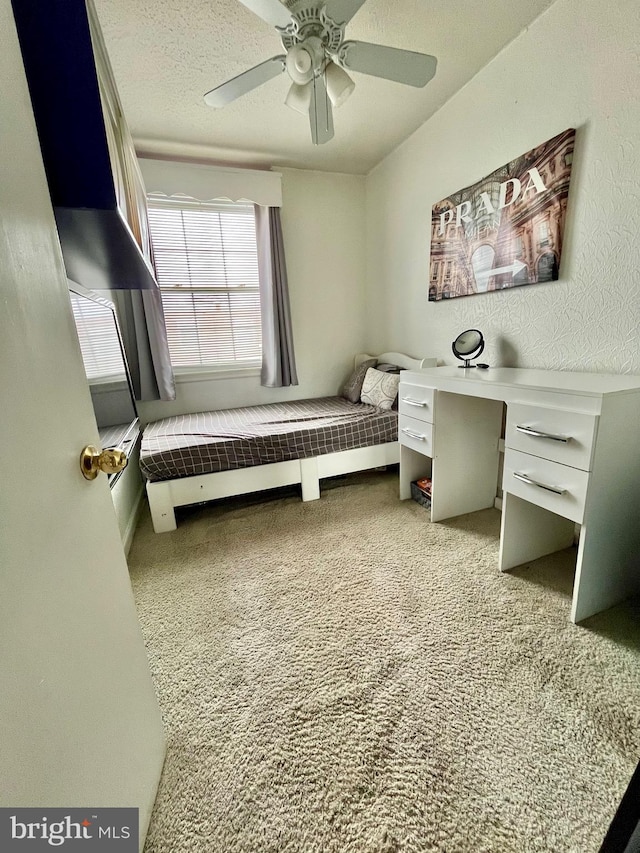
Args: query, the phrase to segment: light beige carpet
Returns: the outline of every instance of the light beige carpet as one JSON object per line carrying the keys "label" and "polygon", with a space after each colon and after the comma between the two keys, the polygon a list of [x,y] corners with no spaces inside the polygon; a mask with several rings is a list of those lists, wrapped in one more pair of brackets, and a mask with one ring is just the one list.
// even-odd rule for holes
{"label": "light beige carpet", "polygon": [[353,475],[324,492],[320,501],[303,503],[293,495],[261,503],[239,500],[182,514],[176,533],[154,535],[148,516],[143,519],[130,554],[133,586],[168,735],[168,755],[146,846],[147,853],[282,853],[390,853],[394,851],[596,852],[640,754],[640,620],[637,607],[624,605],[577,628],[567,621],[574,557],[570,550],[504,576],[497,571],[499,512],[490,510],[433,525],[420,505],[397,500],[397,474]]}

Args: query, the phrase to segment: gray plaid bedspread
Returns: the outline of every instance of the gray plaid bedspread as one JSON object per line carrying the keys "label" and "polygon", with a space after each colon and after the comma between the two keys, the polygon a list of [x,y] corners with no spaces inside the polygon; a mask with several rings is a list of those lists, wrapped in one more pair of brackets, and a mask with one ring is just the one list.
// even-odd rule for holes
{"label": "gray plaid bedspread", "polygon": [[397,437],[397,412],[381,410],[366,404],[354,404],[341,397],[322,398],[176,416],[150,423],[144,429],[140,458],[141,471],[148,480],[159,481],[314,456],[395,441]]}

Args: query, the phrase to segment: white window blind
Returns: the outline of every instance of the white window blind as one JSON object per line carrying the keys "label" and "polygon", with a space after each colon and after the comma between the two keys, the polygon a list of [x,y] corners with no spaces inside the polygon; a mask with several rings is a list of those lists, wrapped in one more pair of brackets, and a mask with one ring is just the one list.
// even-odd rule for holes
{"label": "white window blind", "polygon": [[71,291],[70,297],[86,374],[89,381],[117,379],[121,379],[125,373],[124,363],[118,334],[112,310],[107,306],[88,298],[79,297]]}
{"label": "white window blind", "polygon": [[162,201],[149,198],[149,220],[157,278],[162,296],[171,359],[174,367],[249,365],[261,359],[261,326],[257,252],[254,208],[250,205]]}

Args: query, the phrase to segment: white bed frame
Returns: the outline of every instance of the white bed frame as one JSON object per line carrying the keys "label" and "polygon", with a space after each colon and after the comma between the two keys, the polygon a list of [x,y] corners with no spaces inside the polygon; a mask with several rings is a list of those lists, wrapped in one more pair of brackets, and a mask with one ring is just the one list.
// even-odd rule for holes
{"label": "white bed frame", "polygon": [[[399,462],[399,443],[395,441],[384,444],[353,449],[309,458],[286,461],[157,482],[147,482],[146,489],[155,533],[172,531],[177,527],[175,513],[176,507],[295,484],[301,484],[303,502],[320,498],[320,479],[387,465]],[[355,358],[355,365],[375,357],[380,361],[395,364],[405,369],[413,370],[437,365],[437,358],[415,359],[400,353],[389,352],[376,356],[358,354]]]}

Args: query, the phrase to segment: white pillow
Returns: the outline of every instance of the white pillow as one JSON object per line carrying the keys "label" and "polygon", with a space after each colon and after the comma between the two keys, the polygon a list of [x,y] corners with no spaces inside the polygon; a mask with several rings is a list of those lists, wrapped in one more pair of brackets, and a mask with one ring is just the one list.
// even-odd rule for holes
{"label": "white pillow", "polygon": [[390,410],[397,396],[399,383],[400,378],[398,374],[390,374],[385,372],[379,371],[374,368],[369,368],[366,372],[361,391],[360,402],[372,405],[384,410]]}

